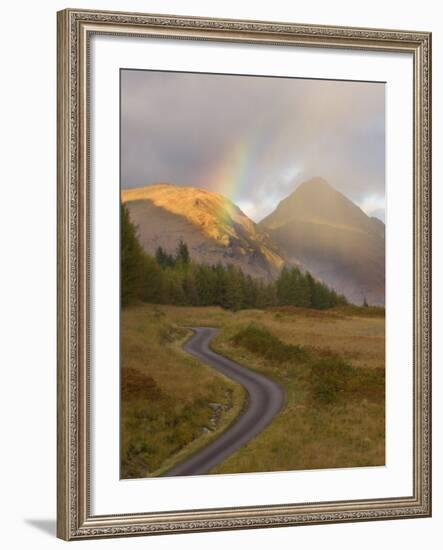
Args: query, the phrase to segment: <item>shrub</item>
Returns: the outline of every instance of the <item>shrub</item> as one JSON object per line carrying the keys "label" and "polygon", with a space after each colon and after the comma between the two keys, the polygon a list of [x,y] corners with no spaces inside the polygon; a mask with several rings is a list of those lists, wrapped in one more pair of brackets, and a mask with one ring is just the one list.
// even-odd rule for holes
{"label": "shrub", "polygon": [[385,391],[385,368],[379,368],[371,369],[369,368],[357,368],[353,370],[353,376],[348,380],[347,391],[357,397],[371,401],[381,401],[384,399]]}
{"label": "shrub", "polygon": [[165,323],[159,327],[158,332],[158,340],[160,344],[171,343],[182,338],[187,335],[187,331],[185,328],[170,324]]}
{"label": "shrub", "polygon": [[239,345],[251,352],[261,356],[268,360],[276,362],[298,362],[302,360],[306,357],[306,353],[301,346],[287,344],[282,341],[263,326],[255,323],[252,323],[242,329],[231,339],[235,345]]}
{"label": "shrub", "polygon": [[325,403],[331,403],[336,401],[340,393],[343,393],[346,389],[347,383],[352,374],[353,368],[341,358],[337,356],[331,356],[322,358],[315,362],[311,368],[311,385],[313,397],[318,400]]}
{"label": "shrub", "polygon": [[354,368],[342,358],[338,356],[330,356],[319,359],[311,366],[310,379],[312,396],[314,399],[324,403],[335,403],[340,397],[345,396],[347,400],[352,399],[367,399],[371,401],[380,401],[384,399],[385,376],[385,369]]}
{"label": "shrub", "polygon": [[121,398],[128,401],[140,398],[144,399],[153,398],[158,398],[160,394],[160,391],[154,379],[150,376],[136,369],[125,367],[121,369]]}

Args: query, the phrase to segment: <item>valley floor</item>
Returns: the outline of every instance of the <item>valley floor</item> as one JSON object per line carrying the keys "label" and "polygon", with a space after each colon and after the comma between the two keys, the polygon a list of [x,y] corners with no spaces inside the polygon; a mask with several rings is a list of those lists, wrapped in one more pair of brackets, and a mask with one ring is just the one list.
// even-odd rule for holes
{"label": "valley floor", "polygon": [[384,465],[385,459],[385,432],[384,369],[385,329],[384,310],[380,308],[359,308],[351,306],[322,311],[288,307],[232,312],[215,307],[180,307],[143,304],[123,309],[121,332],[122,383],[121,450],[121,473],[123,478],[155,476],[162,474],[219,435],[241,412],[246,396],[242,388],[184,352],[180,347],[191,333],[187,326],[213,326],[221,329],[212,344],[214,351],[267,376],[282,385],[285,391],[284,409],[263,432],[213,469],[210,473],[229,473]]}

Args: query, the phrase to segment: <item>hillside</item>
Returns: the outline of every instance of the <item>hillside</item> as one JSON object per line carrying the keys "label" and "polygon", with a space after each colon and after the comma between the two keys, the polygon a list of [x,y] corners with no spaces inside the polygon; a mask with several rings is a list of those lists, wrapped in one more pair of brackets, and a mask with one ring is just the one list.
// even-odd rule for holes
{"label": "hillside", "polygon": [[281,250],[288,260],[297,259],[315,276],[353,302],[361,304],[365,298],[370,304],[385,305],[385,226],[380,220],[367,216],[361,209],[321,178],[315,178],[302,184],[290,195],[279,203],[276,209],[258,225],[268,231],[272,239]]}
{"label": "hillside", "polygon": [[131,219],[138,227],[139,239],[144,249],[153,255],[159,245],[169,253],[175,252],[178,242],[182,239],[188,246],[191,257],[194,261],[211,265],[220,262],[225,265],[231,264],[241,268],[245,274],[271,281],[276,277],[284,264],[284,259],[278,247],[273,244],[266,229],[257,225],[229,200],[218,193],[191,187],[181,187],[170,184],[155,184],[144,187],[122,190],[121,196],[129,211]]}

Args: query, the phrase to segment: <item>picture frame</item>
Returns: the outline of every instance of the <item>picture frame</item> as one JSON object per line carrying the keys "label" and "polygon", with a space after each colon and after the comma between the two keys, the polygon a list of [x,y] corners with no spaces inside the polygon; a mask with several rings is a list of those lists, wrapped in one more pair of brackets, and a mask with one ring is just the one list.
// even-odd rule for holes
{"label": "picture frame", "polygon": [[[58,453],[57,484],[57,536],[65,540],[318,524],[427,517],[431,515],[431,161],[431,33],[425,32],[337,27],[241,20],[68,9],[57,13],[58,37],[58,152],[57,175],[58,233],[57,250],[58,258],[57,431]],[[97,67],[91,60],[91,40],[96,36],[142,41],[148,38],[159,43],[174,39],[179,43],[245,45],[253,47],[318,49],[321,53],[329,50],[378,55],[405,54],[412,65],[413,133],[411,137],[412,195],[412,233],[407,241],[412,258],[411,267],[412,293],[405,299],[411,306],[412,318],[410,383],[412,390],[412,456],[409,474],[412,491],[403,495],[322,500],[298,500],[297,495],[282,503],[269,502],[265,493],[255,504],[206,507],[183,506],[179,509],[152,508],[148,513],[144,508],[131,512],[96,513],[92,508],[94,497],[91,481],[100,467],[90,456],[96,414],[92,389],[95,385],[92,369],[91,350],[94,346],[97,317],[93,308],[100,307],[92,301],[91,266],[95,260],[90,239],[94,232],[95,205],[91,199],[91,179],[96,168],[91,161],[91,152],[96,146],[92,137],[91,88]],[[164,483],[161,479],[150,482]]]}

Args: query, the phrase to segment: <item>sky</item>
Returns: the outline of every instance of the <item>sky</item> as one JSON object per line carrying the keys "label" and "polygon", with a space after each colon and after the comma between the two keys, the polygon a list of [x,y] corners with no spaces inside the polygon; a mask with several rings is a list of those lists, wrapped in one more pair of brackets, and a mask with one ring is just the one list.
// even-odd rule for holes
{"label": "sky", "polygon": [[363,209],[369,215],[375,215],[384,221],[385,209],[385,87],[384,83],[319,80],[290,78],[129,70],[121,70],[121,184],[123,189],[161,183],[198,187],[218,192],[230,199],[255,221],[259,221],[275,209],[279,202],[295,190],[299,184],[313,177],[321,177]]}

